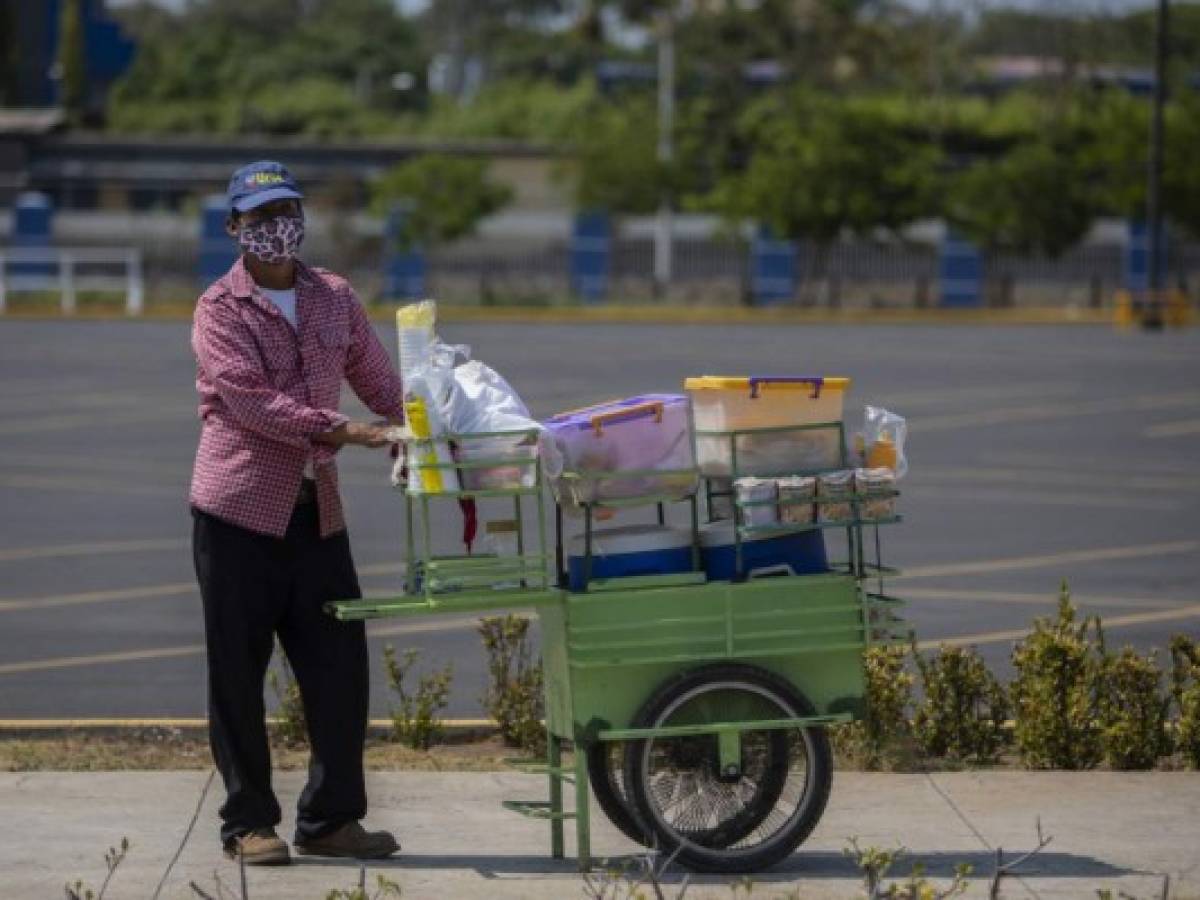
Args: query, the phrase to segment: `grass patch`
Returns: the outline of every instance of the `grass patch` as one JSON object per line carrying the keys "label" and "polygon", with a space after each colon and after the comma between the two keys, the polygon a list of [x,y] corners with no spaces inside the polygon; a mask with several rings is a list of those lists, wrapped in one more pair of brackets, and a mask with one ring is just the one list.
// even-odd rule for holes
{"label": "grass patch", "polygon": [[[49,733],[0,735],[0,772],[45,771],[204,770],[212,766],[212,760],[206,733],[164,728],[153,728],[118,732],[97,733],[93,731],[75,730]],[[402,744],[375,736],[368,737],[364,758],[367,770],[468,771],[498,771],[506,769],[503,760],[514,754],[497,735],[483,736],[476,734],[435,746],[428,750],[414,750]],[[272,744],[273,768],[277,771],[296,771],[307,769],[309,751],[277,741]]]}

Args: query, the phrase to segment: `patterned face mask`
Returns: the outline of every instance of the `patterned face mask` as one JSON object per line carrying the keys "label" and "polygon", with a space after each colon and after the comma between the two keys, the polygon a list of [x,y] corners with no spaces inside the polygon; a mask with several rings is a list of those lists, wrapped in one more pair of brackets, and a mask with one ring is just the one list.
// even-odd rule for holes
{"label": "patterned face mask", "polygon": [[276,265],[286,261],[294,256],[304,237],[305,225],[303,216],[281,215],[254,224],[241,227],[238,232],[238,241],[242,250],[267,264]]}

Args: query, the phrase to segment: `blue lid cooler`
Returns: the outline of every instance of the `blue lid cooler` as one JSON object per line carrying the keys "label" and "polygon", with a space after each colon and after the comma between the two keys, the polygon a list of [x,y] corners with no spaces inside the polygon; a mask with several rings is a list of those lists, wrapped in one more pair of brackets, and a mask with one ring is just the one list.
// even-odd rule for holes
{"label": "blue lid cooler", "polygon": [[[743,570],[749,577],[777,574],[808,575],[829,571],[822,531],[815,529],[790,533],[744,538],[742,542]],[[712,522],[700,527],[700,536],[702,564],[708,580],[733,580],[735,576],[735,552],[733,524],[730,520]]]}
{"label": "blue lid cooler", "polygon": [[[679,573],[692,571],[692,539],[690,529],[653,525],[632,525],[594,530],[592,536],[592,558],[591,579],[598,579]],[[570,591],[579,591],[585,588],[584,563],[585,546],[583,535],[576,535],[569,541],[568,570]]]}

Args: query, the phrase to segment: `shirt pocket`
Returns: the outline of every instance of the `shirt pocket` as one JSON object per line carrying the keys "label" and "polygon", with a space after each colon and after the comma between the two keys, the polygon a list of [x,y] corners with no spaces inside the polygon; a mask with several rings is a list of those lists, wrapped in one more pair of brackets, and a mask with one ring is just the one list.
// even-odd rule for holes
{"label": "shirt pocket", "polygon": [[317,345],[319,358],[322,363],[340,375],[344,369],[349,349],[350,337],[348,328],[342,326],[332,325],[320,327],[317,331]]}
{"label": "shirt pocket", "polygon": [[257,338],[259,345],[264,366],[269,372],[276,373],[294,371],[298,364],[298,353],[295,341],[282,336],[266,335],[261,335]]}

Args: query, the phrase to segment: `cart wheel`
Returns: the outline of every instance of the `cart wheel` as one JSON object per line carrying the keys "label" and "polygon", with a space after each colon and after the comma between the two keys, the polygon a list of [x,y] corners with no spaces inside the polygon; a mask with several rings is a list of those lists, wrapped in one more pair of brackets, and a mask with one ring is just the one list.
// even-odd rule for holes
{"label": "cart wheel", "polygon": [[[660,849],[695,870],[730,873],[760,871],[784,859],[811,833],[823,811],[830,791],[832,760],[828,739],[822,727],[786,730],[740,731],[735,760],[723,772],[718,735],[645,738],[626,745],[624,779],[635,814],[655,833]],[[814,714],[811,704],[782,678],[763,669],[743,664],[719,664],[691,670],[663,684],[642,708],[632,725],[644,728],[802,717]]]}
{"label": "cart wheel", "polygon": [[625,786],[624,777],[625,742],[616,741],[606,742],[597,741],[590,746],[587,752],[588,772],[593,794],[601,808],[612,823],[630,840],[647,847],[652,845],[652,839],[647,830],[638,822]]}

